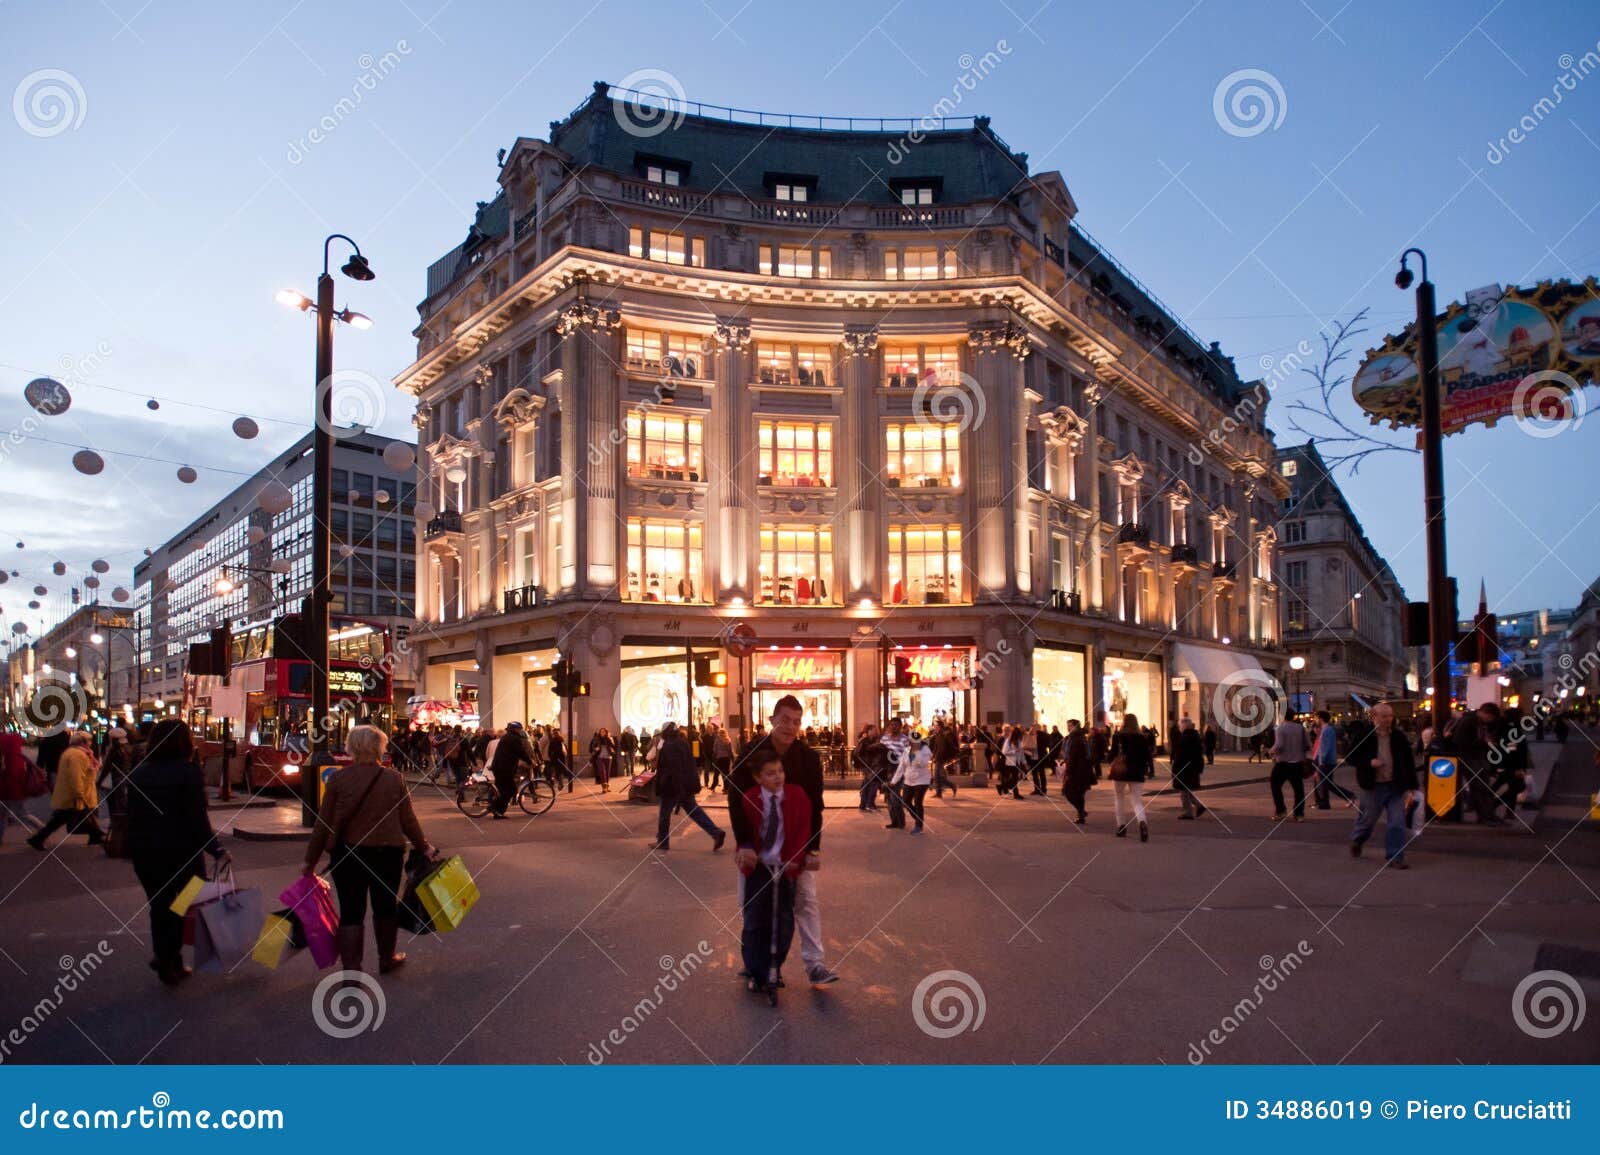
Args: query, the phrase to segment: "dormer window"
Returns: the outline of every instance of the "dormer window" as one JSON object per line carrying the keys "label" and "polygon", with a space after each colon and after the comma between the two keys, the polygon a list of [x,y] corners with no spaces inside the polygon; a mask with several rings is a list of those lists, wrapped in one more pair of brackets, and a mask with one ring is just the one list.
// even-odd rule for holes
{"label": "dormer window", "polygon": [[651,183],[662,184],[670,186],[680,186],[683,182],[683,173],[681,169],[668,165],[652,163],[646,165],[644,171],[646,180]]}
{"label": "dormer window", "polygon": [[773,187],[774,198],[781,201],[804,202],[809,201],[809,191],[806,184],[778,182]]}
{"label": "dormer window", "polygon": [[892,183],[891,187],[899,199],[899,203],[905,206],[922,206],[934,204],[938,198],[938,186],[936,181],[906,181]]}

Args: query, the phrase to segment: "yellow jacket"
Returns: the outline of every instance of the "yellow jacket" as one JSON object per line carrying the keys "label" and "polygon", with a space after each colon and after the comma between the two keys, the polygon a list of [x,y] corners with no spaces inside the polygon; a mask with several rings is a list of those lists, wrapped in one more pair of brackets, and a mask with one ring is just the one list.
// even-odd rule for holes
{"label": "yellow jacket", "polygon": [[52,808],[62,810],[95,809],[98,804],[96,784],[97,770],[94,759],[87,748],[74,746],[62,753],[58,767],[52,798]]}

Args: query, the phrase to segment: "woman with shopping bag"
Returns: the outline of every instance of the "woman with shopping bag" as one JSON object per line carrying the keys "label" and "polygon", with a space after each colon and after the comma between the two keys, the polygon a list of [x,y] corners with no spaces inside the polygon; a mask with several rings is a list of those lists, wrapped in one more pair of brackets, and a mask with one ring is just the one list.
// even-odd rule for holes
{"label": "woman with shopping bag", "polygon": [[404,963],[405,955],[394,950],[398,933],[397,906],[402,886],[406,842],[425,852],[431,849],[415,816],[404,778],[399,772],[381,763],[388,740],[380,729],[366,724],[351,729],[345,748],[353,763],[334,773],[326,787],[316,827],[307,850],[303,875],[313,875],[324,850],[330,848],[330,871],[339,906],[338,943],[342,970],[361,971],[364,952],[364,923],[370,900],[380,973],[388,973]]}
{"label": "woman with shopping bag", "polygon": [[209,854],[221,869],[230,862],[210,826],[206,790],[189,728],[177,718],[159,721],[151,731],[147,755],[128,776],[126,850],[147,897],[154,953],[151,965],[165,985],[176,985],[192,973],[182,964],[183,915],[172,911],[173,901],[194,876],[204,874],[204,856]]}

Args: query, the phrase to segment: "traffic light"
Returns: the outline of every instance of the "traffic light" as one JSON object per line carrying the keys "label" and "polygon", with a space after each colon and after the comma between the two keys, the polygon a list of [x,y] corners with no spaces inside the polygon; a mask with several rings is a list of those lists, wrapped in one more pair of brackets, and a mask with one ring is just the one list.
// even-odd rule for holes
{"label": "traffic light", "polygon": [[713,671],[711,667],[712,659],[708,657],[696,657],[693,664],[693,681],[696,686],[723,687],[727,685],[727,673],[720,671]]}
{"label": "traffic light", "polygon": [[588,683],[582,681],[574,662],[564,658],[554,663],[551,668],[554,694],[558,697],[567,698],[587,696],[589,692]]}

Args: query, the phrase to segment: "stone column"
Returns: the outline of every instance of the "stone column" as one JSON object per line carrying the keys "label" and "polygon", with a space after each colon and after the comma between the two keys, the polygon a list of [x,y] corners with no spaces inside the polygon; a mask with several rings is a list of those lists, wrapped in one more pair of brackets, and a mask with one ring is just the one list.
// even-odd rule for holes
{"label": "stone column", "polygon": [[841,379],[844,391],[840,439],[835,447],[835,465],[845,516],[843,542],[835,542],[835,555],[844,559],[843,569],[835,568],[835,583],[842,581],[843,602],[850,605],[864,598],[881,605],[885,597],[878,565],[885,549],[884,530],[879,517],[882,502],[885,446],[879,413],[877,387],[882,371],[876,326],[847,326],[842,342]]}
{"label": "stone column", "polygon": [[[1102,419],[1100,404],[1103,397],[1103,387],[1097,382],[1092,380],[1086,383],[1084,392],[1086,432],[1084,442],[1085,465],[1080,476],[1080,483],[1088,487],[1088,505],[1093,513],[1085,540],[1089,571],[1085,607],[1103,611],[1105,604],[1102,521],[1099,444]],[[1099,681],[1094,682],[1098,694]]]}
{"label": "stone column", "polygon": [[1011,320],[978,322],[969,329],[976,392],[966,425],[969,459],[967,474],[974,498],[975,522],[974,540],[966,551],[977,577],[973,600],[1011,600],[1017,593],[1015,577],[1025,536],[1019,545],[1019,527],[1025,504],[1019,495],[1026,468],[1025,447],[1018,422],[1023,386],[1022,361],[1031,350],[1026,332]]}
{"label": "stone column", "polygon": [[723,603],[737,596],[753,602],[755,593],[751,577],[751,550],[747,526],[749,510],[748,494],[753,493],[755,470],[748,443],[749,430],[750,326],[744,318],[719,319],[711,341],[716,359],[712,414],[705,452],[708,485],[706,543],[710,563],[709,586],[714,602]]}
{"label": "stone column", "polygon": [[1257,617],[1257,592],[1254,576],[1256,557],[1256,522],[1253,501],[1256,486],[1247,481],[1242,487],[1244,533],[1238,579],[1247,613],[1247,644],[1256,645],[1260,641]]}
{"label": "stone column", "polygon": [[619,310],[594,306],[581,296],[561,311],[556,328],[563,339],[561,396],[562,422],[562,587],[593,597],[614,593],[620,575],[618,561],[617,490],[618,455],[602,449],[614,443],[620,418],[617,345],[621,322]]}

